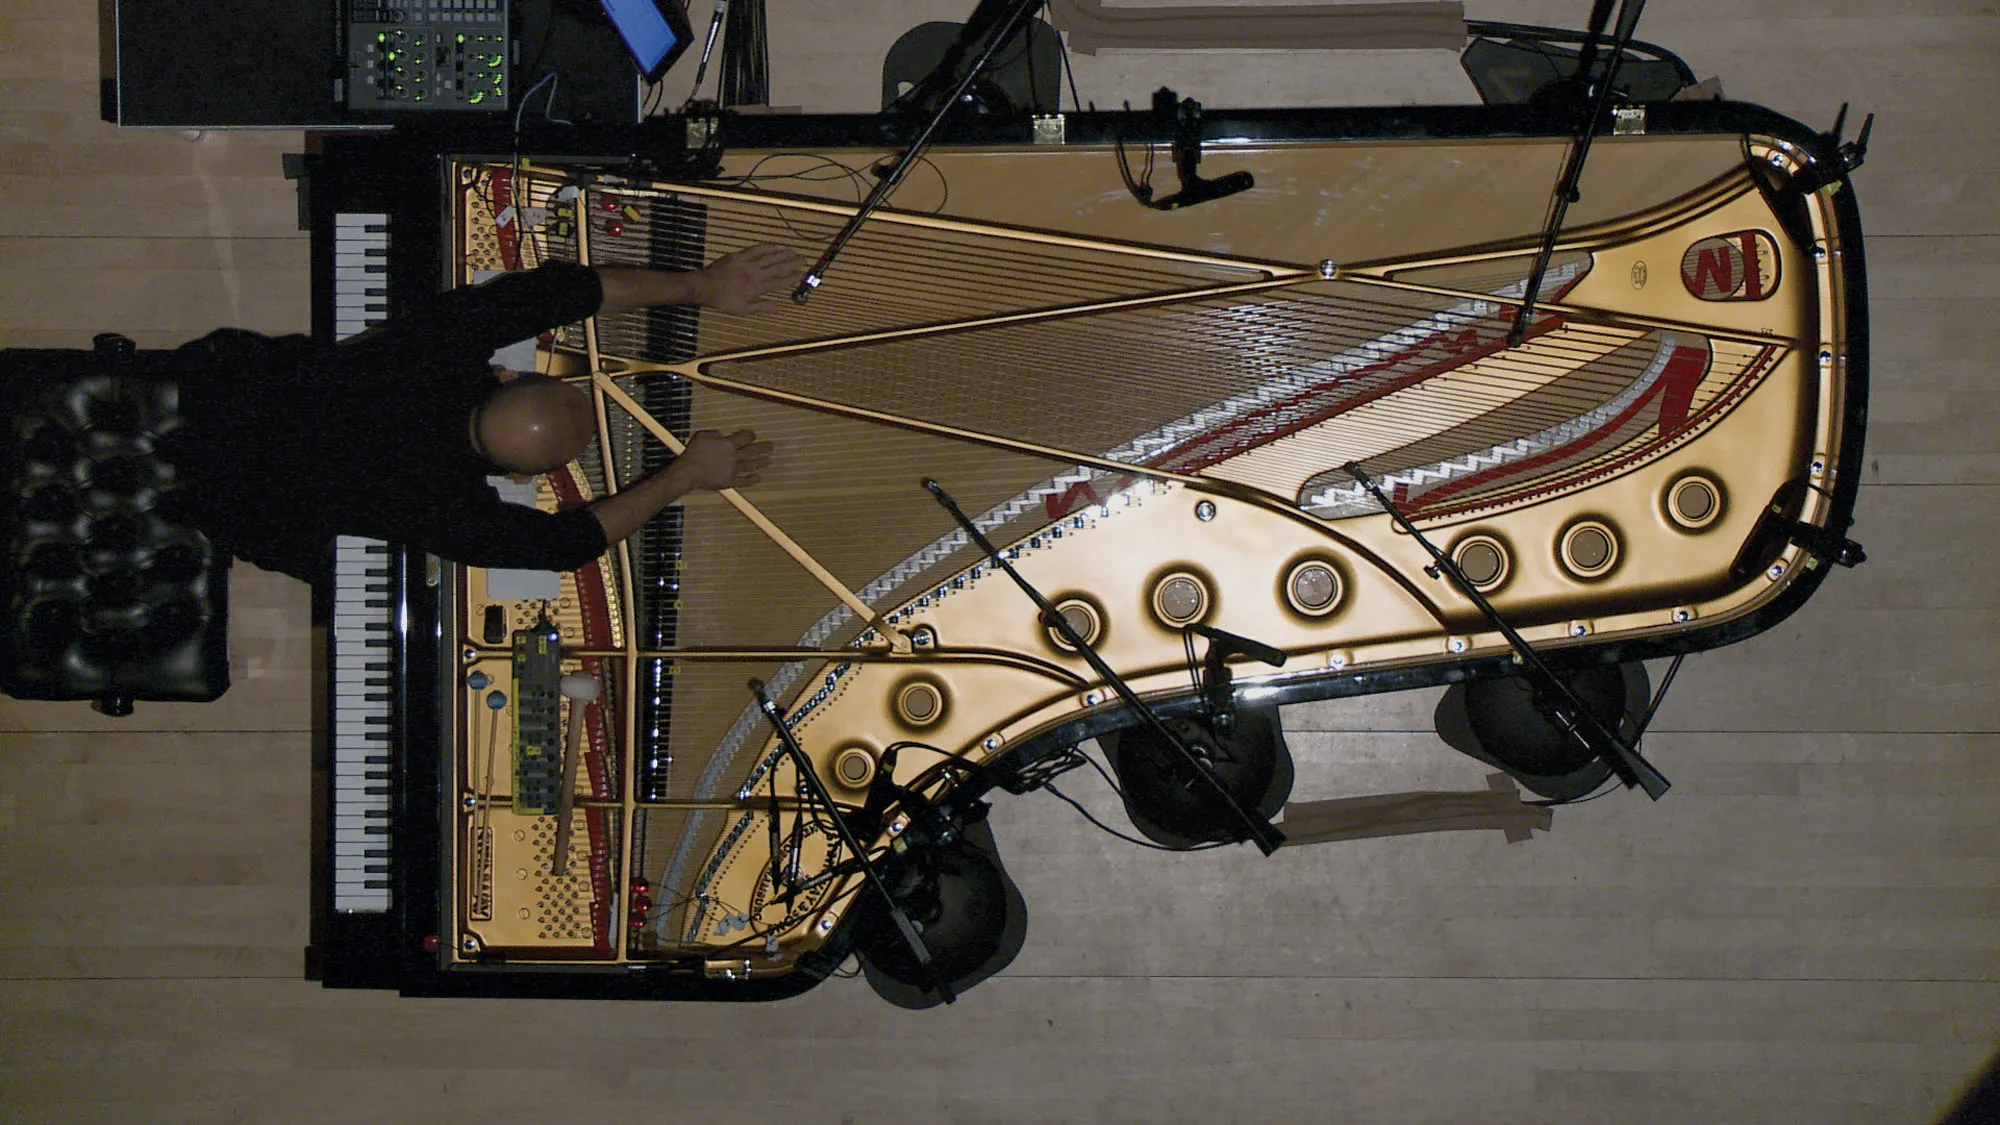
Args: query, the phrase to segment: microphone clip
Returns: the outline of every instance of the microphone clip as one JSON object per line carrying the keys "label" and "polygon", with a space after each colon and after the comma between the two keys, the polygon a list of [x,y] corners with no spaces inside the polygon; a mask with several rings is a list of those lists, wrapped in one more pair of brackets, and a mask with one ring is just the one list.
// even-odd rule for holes
{"label": "microphone clip", "polygon": [[1202,106],[1193,98],[1180,98],[1171,88],[1161,87],[1153,95],[1153,110],[1155,117],[1172,123],[1172,158],[1182,187],[1179,192],[1161,199],[1152,198],[1150,189],[1133,192],[1142,204],[1152,209],[1172,211],[1233,195],[1254,187],[1254,177],[1249,171],[1238,171],[1213,179],[1205,179],[1196,171],[1201,159],[1202,137]]}

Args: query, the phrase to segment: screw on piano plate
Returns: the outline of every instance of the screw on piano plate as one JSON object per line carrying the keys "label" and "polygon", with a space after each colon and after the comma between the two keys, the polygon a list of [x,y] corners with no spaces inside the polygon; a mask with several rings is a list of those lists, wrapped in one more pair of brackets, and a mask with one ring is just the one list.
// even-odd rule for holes
{"label": "screw on piano plate", "polygon": [[462,798],[462,807],[469,812],[477,807],[477,800],[474,795],[468,794]]}
{"label": "screw on piano plate", "polygon": [[985,739],[982,744],[983,748],[990,751],[998,749],[1002,740],[996,735]]}
{"label": "screw on piano plate", "polygon": [[1692,611],[1686,608],[1676,608],[1672,614],[1672,620],[1677,623],[1684,623],[1692,619]]}
{"label": "screw on piano plate", "polygon": [[916,648],[933,648],[937,643],[937,634],[933,628],[927,625],[920,626],[912,632],[910,637],[912,646]]}
{"label": "screw on piano plate", "polygon": [[1781,561],[1772,564],[1767,571],[1767,577],[1774,580],[1782,578],[1786,571],[1786,565]]}
{"label": "screw on piano plate", "polygon": [[1822,261],[1826,259],[1828,255],[1828,249],[1824,243],[1814,243],[1811,249],[1812,258],[1817,261]]}
{"label": "screw on piano plate", "polygon": [[1447,646],[1449,651],[1453,653],[1464,653],[1467,649],[1467,642],[1462,637],[1453,637],[1448,640]]}
{"label": "screw on piano plate", "polygon": [[834,925],[834,919],[830,916],[822,918],[819,922],[817,928],[822,933],[830,932]]}
{"label": "screw on piano plate", "polygon": [[1811,462],[1809,469],[1812,476],[1817,477],[1824,474],[1826,466],[1823,459],[1816,459]]}
{"label": "screw on piano plate", "polygon": [[1317,267],[1320,278],[1327,280],[1334,280],[1338,276],[1339,268],[1336,262],[1331,259],[1322,259]]}
{"label": "screw on piano plate", "polygon": [[898,836],[902,833],[904,825],[901,820],[890,823],[887,830],[889,835],[894,836]]}
{"label": "screw on piano plate", "polygon": [[1215,518],[1217,511],[1216,505],[1212,501],[1202,500],[1195,507],[1195,514],[1197,519],[1202,522],[1210,522]]}
{"label": "screw on piano plate", "polygon": [[469,953],[476,952],[478,948],[478,939],[473,935],[468,933],[462,936],[460,945],[463,951]]}
{"label": "screw on piano plate", "polygon": [[1101,696],[1097,691],[1092,691],[1085,694],[1083,699],[1086,706],[1097,706],[1101,701]]}
{"label": "screw on piano plate", "polygon": [[1588,625],[1581,622],[1571,624],[1569,631],[1571,636],[1576,637],[1586,636],[1590,631]]}
{"label": "screw on piano plate", "polygon": [[1834,360],[1834,353],[1829,349],[1822,349],[1818,354],[1818,360],[1821,366],[1830,366]]}

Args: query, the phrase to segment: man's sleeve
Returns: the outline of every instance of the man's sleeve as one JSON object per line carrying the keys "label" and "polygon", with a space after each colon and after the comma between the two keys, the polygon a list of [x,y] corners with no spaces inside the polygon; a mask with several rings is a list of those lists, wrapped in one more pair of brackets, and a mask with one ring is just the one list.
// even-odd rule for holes
{"label": "man's sleeve", "polygon": [[412,312],[399,329],[440,355],[488,354],[504,346],[595,314],[602,302],[602,287],[594,269],[573,263],[550,263],[529,271],[504,274],[479,285],[458,288],[441,293]]}
{"label": "man's sleeve", "polygon": [[455,506],[433,530],[423,547],[447,559],[473,566],[570,572],[602,556],[608,547],[600,522],[586,508],[578,507],[555,513],[504,502],[493,496],[490,502]]}

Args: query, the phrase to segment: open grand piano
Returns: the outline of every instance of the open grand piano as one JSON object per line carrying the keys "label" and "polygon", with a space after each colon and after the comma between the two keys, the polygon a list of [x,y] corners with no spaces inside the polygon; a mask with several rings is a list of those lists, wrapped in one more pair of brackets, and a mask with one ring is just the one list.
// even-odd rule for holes
{"label": "open grand piano", "polygon": [[[536,365],[593,391],[601,433],[589,455],[537,483],[541,506],[586,503],[665,463],[667,437],[751,427],[780,450],[762,485],[738,497],[699,494],[541,599],[508,597],[496,576],[381,545],[351,544],[358,579],[336,592],[331,763],[335,823],[318,950],[326,982],[438,994],[768,999],[805,990],[859,952],[870,971],[935,998],[941,974],[892,923],[891,900],[947,945],[937,886],[966,874],[1013,897],[978,817],[995,789],[1032,794],[1094,737],[1113,743],[1139,721],[1074,641],[1080,638],[1161,717],[1186,724],[1208,706],[1190,679],[1191,628],[1223,629],[1283,652],[1282,668],[1233,657],[1232,702],[1261,707],[1518,673],[1515,649],[1350,470],[1359,466],[1544,660],[1575,669],[1707,649],[1755,634],[1797,609],[1823,578],[1855,499],[1865,405],[1865,292],[1857,212],[1835,140],[1753,106],[1678,102],[1648,107],[1633,134],[1600,139],[1517,346],[1507,338],[1527,288],[1566,132],[1534,111],[1504,107],[1225,113],[1207,119],[1211,166],[1253,173],[1254,189],[1180,212],[1139,207],[1121,185],[1119,153],[1169,141],[1147,117],[1081,113],[1036,144],[1024,122],[963,122],[859,232],[811,299],[750,318],[674,309],[595,318],[537,341]],[[690,266],[766,241],[814,254],[843,226],[902,127],[873,117],[729,120],[725,151],[687,152],[678,120],[517,160],[502,139],[447,148],[418,135],[330,138],[315,177],[320,331],[334,337],[429,289],[553,260]],[[919,485],[933,477],[1071,628],[1061,632]],[[573,803],[552,796],[557,741],[582,722]],[[744,684],[764,682],[803,756],[791,757]],[[564,708],[554,676],[586,673],[603,692]],[[1236,795],[1268,817],[1269,779]],[[990,965],[1013,934],[959,956]]]}

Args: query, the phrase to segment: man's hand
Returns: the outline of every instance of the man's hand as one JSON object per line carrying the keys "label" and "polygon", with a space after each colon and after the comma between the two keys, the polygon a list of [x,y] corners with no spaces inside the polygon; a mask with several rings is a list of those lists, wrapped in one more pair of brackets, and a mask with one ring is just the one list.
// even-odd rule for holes
{"label": "man's hand", "polygon": [[734,315],[745,315],[760,311],[781,292],[788,292],[803,276],[804,264],[790,248],[765,243],[723,256],[699,272],[696,288],[698,305]]}
{"label": "man's hand", "polygon": [[757,442],[755,432],[748,429],[725,435],[717,431],[699,431],[690,438],[674,466],[687,474],[684,478],[693,489],[712,490],[742,487],[758,483],[761,469],[769,462],[773,447],[771,442]]}

